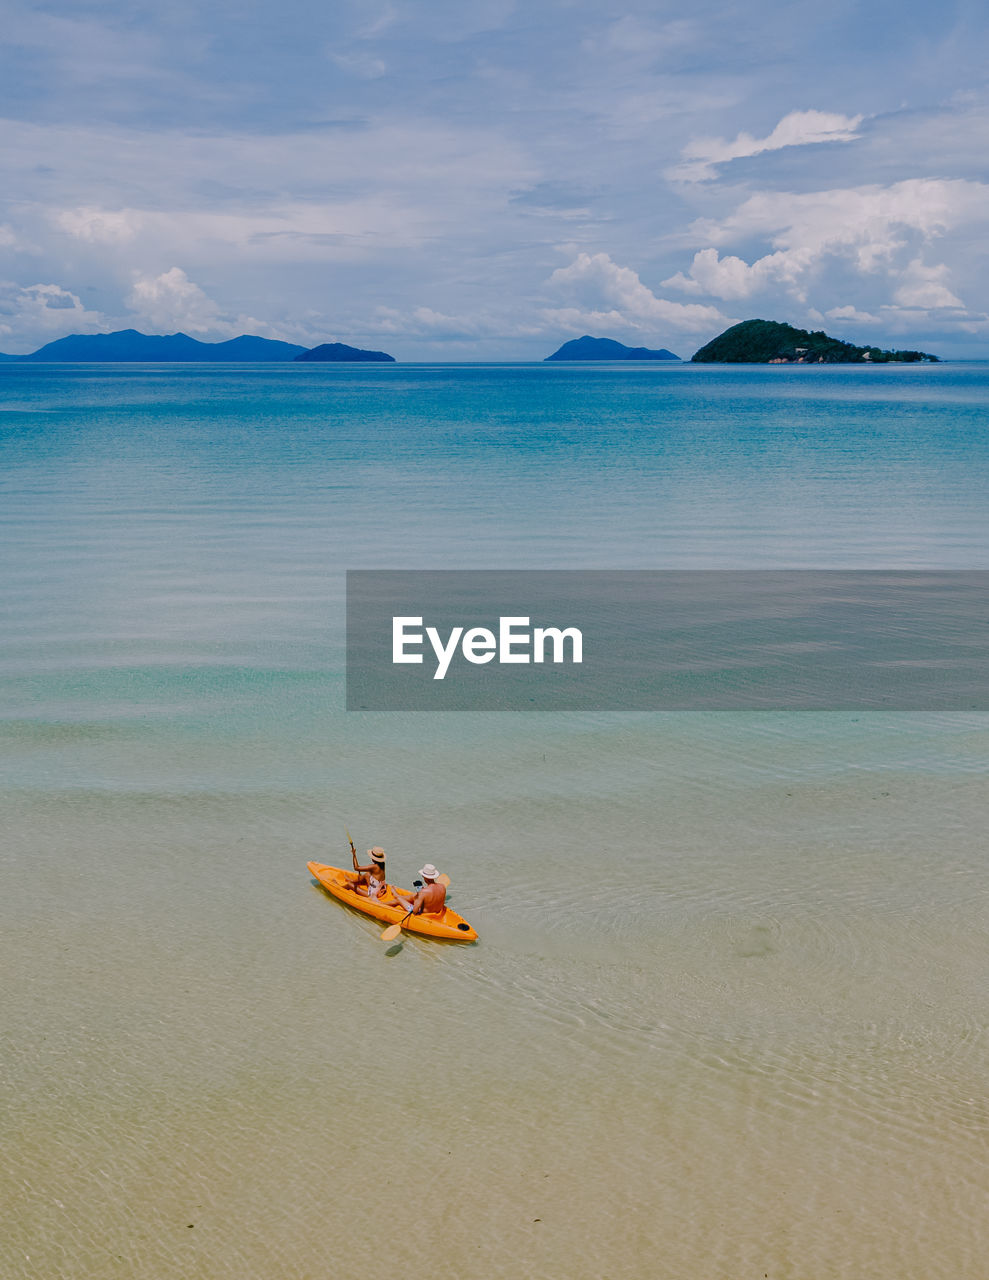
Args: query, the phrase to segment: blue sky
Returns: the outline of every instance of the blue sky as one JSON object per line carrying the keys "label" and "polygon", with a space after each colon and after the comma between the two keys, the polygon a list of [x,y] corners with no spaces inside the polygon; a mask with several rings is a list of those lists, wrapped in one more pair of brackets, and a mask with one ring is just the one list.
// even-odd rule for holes
{"label": "blue sky", "polygon": [[989,274],[984,247],[989,229],[989,14],[976,0],[792,3],[594,4],[579,0],[364,0],[354,3],[104,0],[2,1],[0,71],[0,351],[24,352],[63,334],[131,327],[218,340],[248,331],[310,344],[335,340],[386,349],[402,360],[539,358],[584,332],[689,354],[733,321],[759,315],[866,341],[981,359],[989,342]]}

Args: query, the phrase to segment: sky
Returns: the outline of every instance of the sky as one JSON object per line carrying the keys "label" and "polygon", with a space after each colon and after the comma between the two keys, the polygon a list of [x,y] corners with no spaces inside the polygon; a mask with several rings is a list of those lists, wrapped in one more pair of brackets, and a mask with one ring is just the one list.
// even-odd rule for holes
{"label": "sky", "polygon": [[247,332],[311,345],[338,340],[412,360],[539,359],[584,332],[689,355],[733,322],[754,317],[777,319],[860,343],[930,350],[950,359],[989,357],[989,13],[982,0],[828,0],[612,4],[579,0],[283,0],[154,0],[0,0],[0,351],[21,354],[57,337],[127,328],[221,340]]}

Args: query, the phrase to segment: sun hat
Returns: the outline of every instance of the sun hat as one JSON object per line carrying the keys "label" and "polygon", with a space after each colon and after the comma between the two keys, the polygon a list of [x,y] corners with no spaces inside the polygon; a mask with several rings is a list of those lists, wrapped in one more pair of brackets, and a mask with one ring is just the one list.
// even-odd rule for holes
{"label": "sun hat", "polygon": [[427,863],[418,873],[423,879],[436,880],[440,874],[437,869],[432,863]]}
{"label": "sun hat", "polygon": [[385,851],[379,846],[375,846],[366,852],[373,862],[377,863],[384,864],[385,860]]}

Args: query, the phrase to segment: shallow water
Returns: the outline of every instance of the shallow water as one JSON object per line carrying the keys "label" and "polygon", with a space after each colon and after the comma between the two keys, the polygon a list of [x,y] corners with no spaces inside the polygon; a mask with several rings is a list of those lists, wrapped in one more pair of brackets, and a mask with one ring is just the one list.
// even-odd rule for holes
{"label": "shallow water", "polygon": [[[3,1275],[80,1278],[393,1276],[403,1270],[499,1277],[977,1277],[987,1247],[986,770],[989,716],[903,713],[363,714],[342,711],[342,573],[348,567],[987,567],[985,365],[893,370],[444,368],[0,369],[0,723],[4,1134],[0,1194],[9,1211],[0,1251]],[[452,876],[451,903],[480,930],[477,947],[379,942],[380,927],[338,906],[310,882],[305,861],[347,862],[346,826],[362,848],[381,842],[400,881],[429,858]]]}

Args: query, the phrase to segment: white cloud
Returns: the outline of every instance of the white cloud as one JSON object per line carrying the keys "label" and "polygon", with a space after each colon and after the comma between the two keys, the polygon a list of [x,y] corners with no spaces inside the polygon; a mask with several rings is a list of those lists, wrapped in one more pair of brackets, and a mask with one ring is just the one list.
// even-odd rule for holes
{"label": "white cloud", "polygon": [[90,206],[54,212],[49,216],[56,227],[76,239],[98,244],[118,244],[133,239],[141,225],[142,216],[134,209],[106,210]]}
{"label": "white cloud", "polygon": [[418,306],[407,312],[380,305],[369,322],[359,324],[359,332],[374,334],[391,335],[435,341],[465,342],[484,338],[525,337],[538,336],[545,331],[545,325],[528,323],[514,314],[496,315],[486,312],[468,315],[447,314],[425,306]]}
{"label": "white cloud", "polygon": [[733,141],[720,138],[696,138],[683,149],[681,162],[666,171],[664,176],[675,181],[702,182],[717,177],[717,166],[737,158],[748,157],[788,147],[828,142],[849,141],[858,137],[857,129],[863,118],[860,114],[852,117],[837,113],[809,110],[791,112],[782,118],[769,135],[758,139],[745,132],[739,133]]}
{"label": "white cloud", "polygon": [[717,248],[708,247],[697,252],[688,273],[679,272],[662,283],[692,294],[735,300],[755,296],[774,286],[783,287],[790,296],[805,302],[810,286],[818,281],[825,259],[843,259],[862,276],[887,276],[898,285],[892,299],[897,305],[933,309],[965,307],[945,282],[949,272],[947,265],[927,266],[917,252],[917,240],[930,243],[948,231],[966,224],[984,224],[989,217],[989,185],[962,180],[912,179],[885,187],[877,185],[808,193],[765,192],[750,197],[736,211],[720,221],[698,220],[689,230],[695,237],[719,244],[756,237],[769,241],[773,251],[749,263],[734,254],[720,257]]}
{"label": "white cloud", "polygon": [[173,267],[155,277],[145,276],[136,278],[130,295],[127,300],[127,305],[149,323],[155,332],[168,332],[179,330],[205,333],[215,328],[220,320],[220,307],[202,289],[189,279],[181,268]]}
{"label": "white cloud", "polygon": [[376,310],[371,321],[372,332],[432,338],[448,338],[453,339],[472,338],[490,330],[478,316],[458,316],[445,314],[424,306],[415,307],[410,313],[395,308],[380,306]]}
{"label": "white cloud", "polygon": [[101,313],[87,309],[77,295],[53,283],[39,283],[25,287],[9,282],[0,282],[0,334],[13,336],[19,345],[31,350],[40,343],[71,333],[85,333],[98,332],[105,328],[105,318]]}
{"label": "white cloud", "polygon": [[6,210],[0,193],[0,215],[21,236],[49,227],[57,234],[59,261],[64,261],[67,240],[75,247],[74,262],[83,260],[86,248],[112,247],[116,254],[79,269],[81,278],[93,279],[93,271],[161,270],[177,261],[193,271],[198,263],[251,262],[341,262],[386,257],[395,251],[441,245],[447,257],[454,241],[469,243],[501,223],[512,193],[539,181],[542,174],[524,146],[492,128],[404,115],[312,130],[221,133],[175,130],[156,132],[152,146],[139,130],[78,124],[43,125],[4,120],[4,147],[0,163],[0,192],[18,192],[19,202]]}
{"label": "white cloud", "polygon": [[926,310],[946,308],[964,308],[964,304],[944,283],[950,272],[945,264],[927,267],[918,257],[910,262],[902,274],[902,283],[893,296],[894,302],[899,306]]}
{"label": "white cloud", "polygon": [[[955,335],[960,333],[985,336],[989,331],[989,314],[967,310],[934,310],[883,305],[881,309],[884,325],[889,331],[900,334],[915,333],[919,325],[929,329],[939,325],[941,331]],[[980,352],[978,358],[984,358],[984,352]]]}
{"label": "white cloud", "polygon": [[116,259],[120,264],[167,260],[181,254],[186,261],[215,264],[226,260],[266,262],[354,261],[388,248],[416,248],[429,238],[436,224],[427,209],[407,207],[383,194],[331,203],[313,200],[261,205],[252,210],[215,211],[178,208],[167,210],[124,208],[114,211],[91,206],[53,212],[48,218],[54,226],[80,244],[117,249]]}
{"label": "white cloud", "polygon": [[844,305],[829,309],[825,314],[830,320],[840,320],[855,324],[863,323],[876,324],[880,322],[880,317],[869,312],[859,310],[854,305]]}
{"label": "white cloud", "polygon": [[580,251],[572,263],[553,272],[546,285],[563,296],[571,305],[545,306],[534,311],[507,309],[503,312],[484,310],[474,314],[448,314],[422,305],[407,311],[379,305],[369,321],[351,320],[350,330],[364,334],[401,337],[426,343],[475,343],[489,339],[514,340],[550,337],[557,339],[561,331],[620,332],[674,340],[674,335],[707,334],[732,322],[717,309],[709,306],[672,302],[656,297],[631,269],[619,266],[605,253],[591,255]]}
{"label": "white cloud", "polygon": [[772,285],[782,283],[799,292],[798,280],[802,271],[812,263],[815,255],[812,249],[782,251],[767,255],[751,264],[736,256],[719,257],[717,249],[709,248],[698,252],[695,256],[688,276],[680,272],[662,282],[664,286],[680,289],[685,292],[722,298],[726,300],[747,298],[763,291]]}
{"label": "white cloud", "polygon": [[713,326],[727,324],[729,320],[716,308],[708,305],[679,303],[658,297],[643,284],[635,271],[615,263],[607,253],[589,254],[582,251],[569,266],[556,269],[547,281],[551,288],[573,296],[580,305],[543,312],[546,316],[568,327],[614,325],[643,330],[654,330],[659,326],[681,333],[709,332]]}
{"label": "white cloud", "polygon": [[805,193],[764,192],[751,196],[726,218],[719,220],[699,219],[686,231],[689,238],[719,245],[750,236],[764,236],[778,249],[811,247],[821,249],[830,244],[861,246],[863,253],[860,265],[867,268],[902,245],[902,231],[914,230],[929,239],[966,222],[982,221],[989,217],[989,185],[971,180],[908,179],[885,187],[875,184]]}
{"label": "white cloud", "polygon": [[181,332],[237,336],[245,332],[266,335],[270,327],[263,322],[246,315],[231,317],[177,266],[156,276],[136,276],[127,304],[142,323],[156,333]]}

